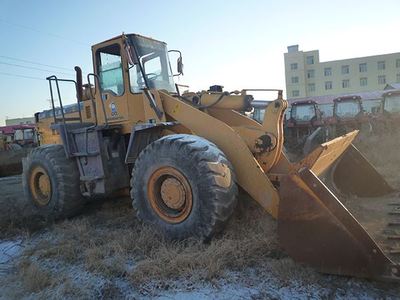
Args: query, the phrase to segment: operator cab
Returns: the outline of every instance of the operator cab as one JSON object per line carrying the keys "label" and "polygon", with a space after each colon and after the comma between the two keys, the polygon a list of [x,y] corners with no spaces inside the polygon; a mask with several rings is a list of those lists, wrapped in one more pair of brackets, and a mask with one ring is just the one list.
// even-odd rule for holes
{"label": "operator cab", "polygon": [[383,112],[392,113],[390,114],[396,113],[396,114],[400,113],[400,91],[394,91],[392,92],[388,92],[384,94],[383,95],[383,105],[382,110]]}
{"label": "operator cab", "polygon": [[[125,35],[125,45],[124,49],[120,43],[116,43],[97,49],[100,44],[94,46],[97,71],[102,92],[110,92],[118,96],[124,94],[124,70],[129,70],[128,75],[129,88],[131,93],[141,93],[144,88],[165,90],[172,93],[176,92],[173,76],[169,60],[167,46],[164,42],[157,41],[149,38],[134,34]],[[125,62],[121,51],[126,51],[127,60]]]}
{"label": "operator cab", "polygon": [[[136,34],[124,34],[92,46],[94,73],[88,75],[86,88],[82,83],[81,71],[77,67],[77,92],[80,96],[80,101],[85,101],[83,116],[84,122],[89,123],[110,125],[115,124],[124,125],[124,128],[131,128],[135,123],[156,120],[165,121],[159,108],[159,99],[151,90],[165,91],[171,94],[177,94],[177,89],[173,77],[183,74],[182,57],[180,51],[174,50],[168,51],[166,43]],[[169,52],[178,53],[177,66],[178,73],[174,74],[171,68],[169,57]],[[150,103],[150,110],[146,105],[142,106],[143,97],[148,98],[145,102]],[[154,116],[149,116],[149,110],[154,112]]]}
{"label": "operator cab", "polygon": [[301,125],[308,126],[312,125],[316,122],[319,122],[321,119],[321,113],[316,102],[312,100],[308,100],[304,101],[300,101],[292,103],[291,108],[290,117],[287,125],[289,126]]}
{"label": "operator cab", "polygon": [[271,101],[261,100],[253,100],[251,103],[252,107],[254,108],[251,116],[252,116],[253,119],[260,123],[262,123],[264,119],[265,113],[266,108]]}
{"label": "operator cab", "polygon": [[363,109],[360,96],[348,96],[344,97],[340,97],[333,100],[334,102],[334,116],[341,119],[345,119],[354,118],[358,116],[364,112]]}

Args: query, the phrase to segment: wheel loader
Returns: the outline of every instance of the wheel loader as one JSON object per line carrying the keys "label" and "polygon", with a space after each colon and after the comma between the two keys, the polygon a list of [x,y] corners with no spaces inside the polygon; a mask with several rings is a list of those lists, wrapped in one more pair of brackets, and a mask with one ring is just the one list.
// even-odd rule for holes
{"label": "wheel loader", "polygon": [[[269,89],[254,89],[226,92],[219,85],[197,93],[187,92],[181,93],[172,78],[183,73],[182,55],[177,49],[168,51],[165,43],[136,34],[123,34],[92,46],[94,72],[87,75],[87,84],[83,85],[82,73],[79,67],[75,68],[77,76],[75,80],[60,79],[55,76],[48,77],[52,106],[60,105],[61,117],[54,114],[51,128],[59,137],[61,143],[43,145],[33,150],[24,162],[24,187],[27,197],[38,213],[48,218],[60,218],[74,215],[88,199],[107,197],[129,190],[137,217],[172,239],[198,238],[208,240],[221,231],[235,209],[239,187],[247,193],[277,220],[279,240],[286,252],[298,262],[306,264],[326,273],[392,280],[400,280],[400,240],[399,203],[385,200],[384,196],[395,192],[352,143],[358,132],[352,132],[320,145],[301,161],[291,163],[283,151],[283,118],[287,103],[282,97],[282,90],[276,90],[278,97],[267,107],[262,125],[242,113],[252,109],[252,93]],[[83,108],[77,121],[65,116],[59,86],[65,80],[76,85],[77,100]],[[177,57],[177,74],[171,71],[169,55]]]}

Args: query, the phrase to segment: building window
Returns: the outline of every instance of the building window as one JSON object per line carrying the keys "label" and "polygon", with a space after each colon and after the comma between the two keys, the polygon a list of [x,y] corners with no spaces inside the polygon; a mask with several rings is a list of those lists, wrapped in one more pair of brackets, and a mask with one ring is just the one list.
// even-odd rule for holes
{"label": "building window", "polygon": [[342,80],[342,88],[349,88],[350,86],[350,82],[347,78],[347,80]]}
{"label": "building window", "polygon": [[315,77],[315,70],[311,69],[312,70],[308,70],[307,73],[307,78],[310,78],[308,79],[313,78]]}
{"label": "building window", "polygon": [[325,90],[331,90],[332,88],[332,81],[329,81],[325,82]]}
{"label": "building window", "polygon": [[341,68],[342,74],[349,74],[349,65],[343,65]]}
{"label": "building window", "polygon": [[315,83],[309,83],[307,88],[308,92],[315,92]]}
{"label": "building window", "polygon": [[299,77],[297,76],[293,77],[291,77],[291,80],[292,84],[297,84],[299,81]]}
{"label": "building window", "polygon": [[400,73],[396,74],[396,82],[399,83],[400,83],[400,74],[398,74]]}
{"label": "building window", "polygon": [[292,97],[298,97],[300,93],[299,94],[299,90],[293,90],[292,93]]}
{"label": "building window", "polygon": [[360,64],[359,65],[359,72],[367,72],[367,63],[362,63]]}
{"label": "building window", "polygon": [[291,70],[297,70],[298,68],[298,64],[296,63],[291,63],[290,66]]}
{"label": "building window", "polygon": [[386,79],[385,75],[382,75],[378,76],[378,84],[386,84]]}
{"label": "building window", "polygon": [[332,68],[330,67],[326,68],[324,68],[324,76],[331,76],[332,74]]}
{"label": "building window", "polygon": [[380,70],[385,70],[385,61],[378,61],[377,66],[379,71]]}
{"label": "building window", "polygon": [[367,86],[368,82],[367,78],[365,77],[361,78],[360,79],[360,86]]}
{"label": "building window", "polygon": [[308,65],[314,64],[314,57],[312,56],[307,56],[306,61]]}
{"label": "building window", "polygon": [[396,59],[396,68],[400,68],[400,59]]}

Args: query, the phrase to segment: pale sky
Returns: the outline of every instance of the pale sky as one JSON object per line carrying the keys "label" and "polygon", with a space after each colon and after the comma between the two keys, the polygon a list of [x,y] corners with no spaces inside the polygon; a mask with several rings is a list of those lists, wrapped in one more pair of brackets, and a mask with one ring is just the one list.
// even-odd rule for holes
{"label": "pale sky", "polygon": [[[185,75],[179,79],[179,83],[188,84],[193,91],[205,89],[214,84],[224,85],[226,90],[249,88],[285,88],[283,53],[288,45],[299,44],[302,51],[320,49],[320,60],[325,61],[396,52],[400,52],[400,41],[398,37],[400,1],[344,1],[340,0],[334,1],[209,1],[136,1],[128,0],[96,1],[0,0],[0,125],[4,124],[5,118],[32,116],[36,112],[49,108],[49,98],[48,83],[44,80],[46,76],[55,74],[61,77],[74,78],[73,66],[80,65],[85,72],[92,72],[90,45],[97,43],[122,33],[137,33],[167,42],[169,49],[180,49],[183,54]],[[66,89],[65,103],[72,103],[74,94],[71,90]]]}

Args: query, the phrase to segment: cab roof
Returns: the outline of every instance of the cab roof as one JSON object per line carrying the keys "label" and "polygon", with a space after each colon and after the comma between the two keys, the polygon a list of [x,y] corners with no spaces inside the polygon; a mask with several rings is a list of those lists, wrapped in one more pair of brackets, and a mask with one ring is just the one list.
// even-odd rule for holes
{"label": "cab roof", "polygon": [[292,103],[291,106],[295,106],[304,105],[308,104],[317,105],[317,102],[313,100],[300,100],[302,101],[297,101]]}
{"label": "cab roof", "polygon": [[362,99],[361,96],[357,95],[351,95],[349,96],[344,96],[333,99],[334,102],[340,102],[353,101],[355,100],[360,101]]}
{"label": "cab roof", "polygon": [[149,37],[133,33],[129,33],[129,34],[122,33],[122,34],[111,38],[103,41],[96,44],[92,45],[92,49],[93,48],[97,47],[102,44],[110,41],[122,39],[124,35],[125,36],[135,36],[140,37],[154,41],[159,42],[165,44],[166,44],[165,42]]}

